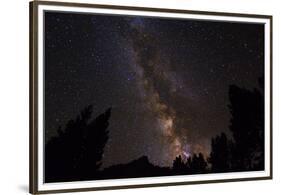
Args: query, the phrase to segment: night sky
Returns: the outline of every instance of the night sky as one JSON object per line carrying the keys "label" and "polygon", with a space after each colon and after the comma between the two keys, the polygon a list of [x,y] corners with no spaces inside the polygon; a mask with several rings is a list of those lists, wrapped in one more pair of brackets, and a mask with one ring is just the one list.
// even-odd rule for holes
{"label": "night sky", "polygon": [[45,12],[45,133],[47,140],[55,135],[59,124],[63,127],[69,119],[75,118],[85,106],[93,104],[93,118],[104,112],[107,108],[112,107],[112,115],[109,121],[109,140],[106,145],[103,161],[103,167],[121,163],[127,163],[146,154],[152,163],[162,166],[170,166],[174,158],[178,155],[187,157],[194,152],[202,152],[205,156],[209,155],[211,138],[222,132],[231,135],[228,127],[230,118],[228,93],[229,85],[234,84],[240,87],[251,89],[258,87],[258,78],[264,75],[264,25],[258,24],[202,21],[148,17],[97,15],[70,13]]}

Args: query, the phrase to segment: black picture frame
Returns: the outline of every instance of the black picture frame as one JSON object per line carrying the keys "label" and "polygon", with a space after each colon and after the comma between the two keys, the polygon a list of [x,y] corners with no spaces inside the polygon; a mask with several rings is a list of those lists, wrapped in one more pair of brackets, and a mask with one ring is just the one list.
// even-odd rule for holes
{"label": "black picture frame", "polygon": [[[272,179],[273,172],[272,165],[272,86],[272,22],[273,18],[269,15],[243,14],[237,13],[210,12],[204,11],[181,10],[169,9],[164,9],[145,7],[131,7],[112,5],[102,5],[79,3],[56,2],[40,1],[32,1],[30,4],[30,61],[30,103],[30,110],[29,114],[30,122],[30,160],[30,182],[30,193],[33,194],[58,193],[63,192],[76,192],[100,190],[106,190],[149,187],[197,184],[229,182],[241,181]],[[250,19],[260,19],[268,21],[268,38],[265,43],[267,46],[268,67],[267,78],[268,88],[266,92],[268,99],[268,110],[267,115],[268,123],[268,136],[266,137],[268,145],[268,166],[267,175],[261,176],[240,177],[221,179],[201,179],[194,181],[190,180],[186,181],[164,182],[159,183],[157,182],[132,184],[113,185],[94,186],[96,187],[87,186],[63,188],[43,189],[40,188],[39,167],[42,166],[39,160],[40,156],[39,154],[40,150],[39,143],[43,144],[39,140],[39,107],[43,106],[38,103],[40,97],[41,97],[39,88],[40,81],[38,73],[39,71],[39,65],[38,63],[41,58],[39,58],[39,40],[42,35],[39,34],[39,28],[43,26],[39,25],[40,16],[39,7],[42,6],[52,6],[70,8],[91,8],[117,10],[142,11],[166,14],[164,13],[186,14],[190,14],[197,16],[228,17],[244,18],[245,20]],[[134,180],[133,178],[129,180]]]}

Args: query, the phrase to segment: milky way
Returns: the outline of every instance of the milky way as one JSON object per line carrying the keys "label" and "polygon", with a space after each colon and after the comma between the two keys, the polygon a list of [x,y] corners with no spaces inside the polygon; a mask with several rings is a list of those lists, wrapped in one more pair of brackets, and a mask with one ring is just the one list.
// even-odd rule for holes
{"label": "milky way", "polygon": [[112,115],[109,122],[109,140],[105,147],[103,162],[103,167],[121,163],[127,163],[145,155],[154,164],[162,166],[170,166],[177,155],[187,157],[194,153],[202,152],[207,157],[210,151],[210,139],[222,132],[230,135],[229,127],[230,114],[228,108],[228,89],[231,84],[250,89],[258,86],[258,80],[263,74],[264,25],[256,24],[169,19],[132,16],[118,16],[45,12],[45,131],[46,139],[56,135],[58,126],[64,126],[68,120],[74,118],[86,105],[93,104],[93,118],[102,113],[108,108],[112,106]]}
{"label": "milky way", "polygon": [[166,164],[170,164],[176,156],[182,155],[183,156],[188,156],[187,152],[183,150],[183,140],[176,134],[175,130],[176,110],[163,99],[160,95],[161,89],[157,87],[157,83],[162,83],[162,87],[166,87],[166,91],[172,98],[175,90],[169,76],[168,71],[164,69],[163,61],[161,61],[162,57],[159,49],[155,49],[155,46],[158,45],[157,40],[158,38],[157,33],[151,33],[147,32],[145,22],[138,18],[139,19],[132,20],[130,26],[133,30],[128,38],[130,38],[129,43],[131,43],[133,48],[134,53],[133,58],[137,66],[136,70],[137,74],[137,82],[140,92],[143,97],[143,101],[148,111],[152,113],[158,126],[157,130],[159,134],[159,139],[162,140],[162,149],[159,155],[162,159],[161,160]]}

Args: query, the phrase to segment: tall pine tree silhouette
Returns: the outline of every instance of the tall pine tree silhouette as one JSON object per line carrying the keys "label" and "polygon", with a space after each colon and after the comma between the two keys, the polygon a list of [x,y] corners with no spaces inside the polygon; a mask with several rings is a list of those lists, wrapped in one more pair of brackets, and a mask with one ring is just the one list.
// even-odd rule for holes
{"label": "tall pine tree silhouette", "polygon": [[242,171],[264,170],[264,97],[261,92],[264,90],[264,78],[258,78],[260,89],[255,88],[250,90],[233,85],[229,86],[229,97],[230,103],[228,106],[232,115],[229,128],[232,134],[232,140],[228,139],[224,133],[212,139],[210,156],[208,160],[212,167],[212,172]]}
{"label": "tall pine tree silhouette", "polygon": [[89,106],[81,111],[80,115],[77,116],[75,120],[70,120],[63,131],[59,126],[58,132],[58,136],[51,138],[45,147],[45,182],[57,182],[66,181],[85,180],[94,178],[98,176],[98,170],[101,165],[104,147],[108,139],[108,132],[107,128],[109,124],[108,120],[109,120],[111,113],[111,107],[104,113],[100,115],[95,119],[91,121],[92,106]]}
{"label": "tall pine tree silhouette", "polygon": [[229,104],[230,111],[232,115],[230,127],[233,136],[234,142],[231,153],[232,155],[232,169],[236,171],[262,170],[264,167],[264,98],[257,88],[252,91],[245,89],[232,85],[229,90],[230,106]]}
{"label": "tall pine tree silhouette", "polygon": [[207,167],[208,164],[207,163],[202,153],[197,153],[199,154],[194,153],[194,154],[185,160],[182,159],[181,155],[177,156],[173,162],[173,165],[171,170],[173,174],[179,175],[188,174],[197,174],[206,173],[208,172]]}
{"label": "tall pine tree silhouette", "polygon": [[230,167],[230,156],[231,158],[230,151],[230,142],[227,138],[226,134],[225,133],[221,133],[221,134],[217,136],[211,140],[211,152],[208,161],[212,166],[212,172],[217,172],[215,173],[221,172],[225,172],[229,171]]}
{"label": "tall pine tree silhouette", "polygon": [[189,168],[187,165],[188,164],[184,162],[180,154],[179,157],[178,155],[174,161],[173,160],[173,165],[172,169],[175,174],[181,174],[187,172]]}
{"label": "tall pine tree silhouette", "polygon": [[191,173],[199,174],[206,173],[206,169],[208,164],[207,163],[202,153],[198,153],[200,154],[193,154],[192,159],[190,166],[190,169]]}

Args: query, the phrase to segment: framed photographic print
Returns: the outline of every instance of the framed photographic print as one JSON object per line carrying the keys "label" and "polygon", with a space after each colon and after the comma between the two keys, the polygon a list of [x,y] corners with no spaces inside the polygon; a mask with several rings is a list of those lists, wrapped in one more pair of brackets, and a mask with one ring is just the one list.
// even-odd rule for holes
{"label": "framed photographic print", "polygon": [[272,179],[272,16],[149,8],[58,2],[36,1],[30,3],[30,194],[129,188],[207,183],[267,179]]}

